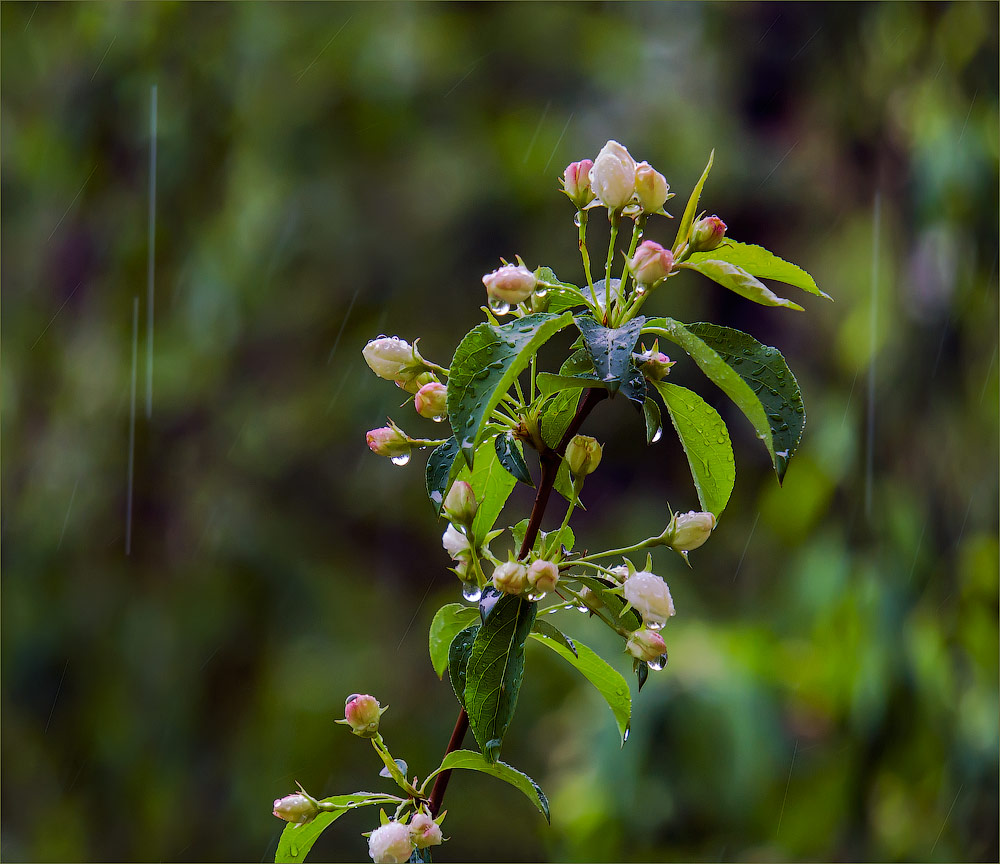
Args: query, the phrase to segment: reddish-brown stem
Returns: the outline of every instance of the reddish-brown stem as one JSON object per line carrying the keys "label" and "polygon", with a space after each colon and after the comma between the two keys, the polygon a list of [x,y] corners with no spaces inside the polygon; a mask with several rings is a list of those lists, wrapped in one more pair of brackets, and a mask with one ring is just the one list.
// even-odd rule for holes
{"label": "reddish-brown stem", "polygon": [[[608,395],[606,390],[593,388],[585,390],[576,412],[565,433],[555,449],[546,447],[540,454],[541,475],[525,535],[518,557],[524,559],[533,546],[556,478],[562,456],[566,448],[596,404]],[[428,802],[428,809],[432,817],[436,817],[439,813],[451,773],[450,769],[437,774]],[[469,715],[464,708],[460,711],[444,757],[460,748],[469,725]]]}

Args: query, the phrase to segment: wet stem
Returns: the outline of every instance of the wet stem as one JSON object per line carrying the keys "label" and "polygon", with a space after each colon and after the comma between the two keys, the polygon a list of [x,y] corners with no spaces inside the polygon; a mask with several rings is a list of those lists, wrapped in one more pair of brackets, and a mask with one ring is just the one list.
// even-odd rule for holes
{"label": "wet stem", "polygon": [[[563,454],[568,444],[576,434],[597,403],[608,397],[607,390],[593,388],[585,390],[575,414],[562,438],[555,449],[547,448],[540,452],[541,475],[529,521],[518,557],[523,560],[532,548],[540,530],[541,521],[549,499]],[[428,809],[433,819],[439,814],[451,773],[450,769],[437,774],[428,802]],[[441,761],[450,753],[460,749],[469,725],[467,710],[461,708],[453,732]]]}
{"label": "wet stem", "polygon": [[609,214],[610,222],[611,226],[608,250],[605,268],[605,285],[606,297],[604,319],[604,324],[607,325],[611,311],[611,269],[617,240],[617,236],[621,219],[621,211],[617,210],[612,210]]}

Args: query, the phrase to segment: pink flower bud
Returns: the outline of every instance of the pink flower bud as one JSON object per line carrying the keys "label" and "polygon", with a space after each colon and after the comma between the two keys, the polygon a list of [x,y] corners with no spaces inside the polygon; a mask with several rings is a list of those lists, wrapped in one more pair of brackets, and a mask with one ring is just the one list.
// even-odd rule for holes
{"label": "pink flower bud", "polygon": [[660,211],[668,197],[669,187],[665,177],[654,169],[646,162],[642,162],[636,167],[635,184],[635,191],[644,212],[653,213]]}
{"label": "pink flower bud", "polygon": [[388,708],[381,708],[379,702],[372,696],[365,694],[352,694],[347,700],[345,707],[345,723],[350,726],[354,733],[362,737],[374,737],[378,732],[380,716]]}
{"label": "pink flower bud", "polygon": [[521,594],[527,583],[527,571],[523,564],[515,561],[511,561],[498,565],[493,573],[492,581],[495,588],[499,591],[510,594]]}
{"label": "pink flower bud", "polygon": [[671,367],[676,364],[667,355],[659,351],[655,342],[654,347],[650,350],[634,354],[633,359],[646,378],[655,381],[661,380],[667,376]]}
{"label": "pink flower bud", "polygon": [[627,652],[637,659],[652,663],[656,663],[666,652],[666,645],[660,633],[652,630],[641,629],[630,634],[626,647]]}
{"label": "pink flower bud", "polygon": [[273,802],[273,815],[295,825],[307,824],[313,820],[319,812],[316,801],[300,793],[293,793]]}
{"label": "pink flower bud", "polygon": [[374,829],[369,838],[369,854],[375,864],[404,864],[413,853],[414,845],[411,839],[409,827],[399,822],[393,821]]}
{"label": "pink flower bud", "polygon": [[689,247],[690,252],[709,251],[717,249],[724,239],[727,228],[726,224],[715,214],[698,220],[693,227]]}
{"label": "pink flower bud", "polygon": [[447,416],[447,389],[445,385],[438,382],[432,382],[423,385],[415,395],[415,406],[417,413],[424,417],[432,419]]}
{"label": "pink flower bud", "polygon": [[636,163],[625,147],[616,141],[610,139],[601,150],[590,171],[591,186],[594,193],[604,206],[611,210],[621,210],[631,200],[635,187]]}
{"label": "pink flower bud", "polygon": [[511,305],[515,305],[524,301],[531,295],[537,284],[537,279],[532,271],[523,265],[507,264],[484,276],[482,280],[487,289],[488,295],[494,300]]}
{"label": "pink flower bud", "polygon": [[448,492],[443,505],[444,514],[450,521],[465,525],[471,525],[478,507],[478,503],[471,485],[465,481],[456,481]]}
{"label": "pink flower bud", "polygon": [[572,473],[578,477],[586,476],[596,470],[602,458],[602,447],[593,437],[577,435],[569,443],[565,452],[565,458]]}
{"label": "pink flower bud", "polygon": [[646,627],[657,630],[666,623],[667,619],[676,613],[669,589],[664,580],[649,571],[638,571],[628,578],[623,584],[623,596],[641,616]]}
{"label": "pink flower bud", "polygon": [[387,380],[396,380],[407,376],[405,371],[407,367],[423,365],[413,346],[398,337],[392,337],[380,337],[367,343],[362,353],[368,365],[376,375]]}
{"label": "pink flower bud", "polygon": [[527,581],[533,593],[548,593],[554,590],[559,580],[558,566],[554,562],[543,560],[537,560],[528,567],[527,574]]}
{"label": "pink flower bud", "polygon": [[390,426],[371,430],[366,434],[367,444],[371,450],[378,455],[390,457],[400,457],[409,454],[411,447],[406,437],[397,429]]}
{"label": "pink flower bud", "polygon": [[564,172],[563,184],[565,193],[571,199],[578,209],[582,209],[594,199],[595,195],[591,188],[590,172],[594,164],[592,160],[586,159],[569,164]]}
{"label": "pink flower bud", "polygon": [[670,251],[654,241],[643,241],[637,249],[632,259],[628,261],[628,267],[640,285],[652,285],[668,275],[673,265],[673,257]]}
{"label": "pink flower bud", "polygon": [[456,529],[453,525],[449,525],[442,537],[442,544],[445,549],[453,560],[467,560],[471,554],[471,548],[470,543],[466,535]]}
{"label": "pink flower bud", "polygon": [[702,512],[690,511],[683,514],[675,514],[664,533],[665,543],[677,552],[686,552],[699,548],[707,541],[716,524],[716,517],[710,512]]}
{"label": "pink flower bud", "polygon": [[409,826],[410,838],[415,846],[419,849],[441,844],[443,840],[441,828],[427,813],[419,812],[412,817]]}

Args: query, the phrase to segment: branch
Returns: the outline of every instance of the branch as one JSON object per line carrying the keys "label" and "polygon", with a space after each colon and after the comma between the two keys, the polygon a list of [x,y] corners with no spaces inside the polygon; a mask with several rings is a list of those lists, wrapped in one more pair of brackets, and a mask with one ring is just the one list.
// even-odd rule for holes
{"label": "branch", "polygon": [[[518,557],[524,559],[533,546],[539,532],[542,518],[554,484],[561,460],[566,448],[596,404],[608,396],[606,389],[590,388],[585,391],[577,410],[565,433],[555,449],[547,448],[540,453],[541,476],[525,535]],[[437,775],[428,802],[428,809],[432,817],[438,816],[452,770],[448,769]],[[444,756],[460,748],[469,725],[468,715],[463,707],[459,714]]]}

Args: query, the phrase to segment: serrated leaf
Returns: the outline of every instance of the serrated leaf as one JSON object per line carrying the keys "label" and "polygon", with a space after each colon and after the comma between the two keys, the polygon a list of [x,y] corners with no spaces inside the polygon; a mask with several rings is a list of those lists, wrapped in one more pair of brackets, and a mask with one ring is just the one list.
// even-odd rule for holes
{"label": "serrated leaf", "polygon": [[578,670],[600,693],[612,710],[619,733],[623,738],[629,726],[631,711],[631,698],[628,685],[624,677],[591,649],[579,642],[575,642],[576,654],[572,653],[561,640],[552,638],[544,633],[532,632],[532,638],[554,651]]}
{"label": "serrated leaf", "polygon": [[735,462],[728,430],[720,415],[693,391],[664,381],[652,382],[663,399],[688,460],[701,506],[718,517],[725,508],[735,484]]}
{"label": "serrated leaf", "polygon": [[776,349],[764,345],[750,335],[735,329],[707,323],[688,324],[686,328],[705,342],[748,384],[761,403],[767,416],[775,459],[775,467],[779,481],[783,480],[789,461],[799,446],[806,419],[806,415],[799,385],[781,353]]}
{"label": "serrated leaf", "polygon": [[595,376],[602,382],[613,396],[627,379],[633,376],[632,354],[645,318],[639,315],[620,328],[605,328],[590,316],[577,316],[574,320],[584,339],[584,346],[592,362]]}
{"label": "serrated leaf", "polygon": [[552,448],[557,447],[575,415],[580,399],[580,394],[573,390],[569,390],[558,393],[543,404],[540,416],[540,433],[545,444]]}
{"label": "serrated leaf", "polygon": [[476,608],[457,603],[451,603],[441,607],[434,616],[429,629],[429,652],[435,673],[441,679],[448,664],[449,649],[456,635],[478,620],[478,612]]}
{"label": "serrated leaf", "polygon": [[599,595],[602,601],[614,620],[619,620],[624,628],[631,631],[639,629],[642,625],[642,620],[638,612],[634,608],[624,612],[626,602],[620,595],[612,593],[609,589],[616,587],[609,582],[598,577],[577,575],[573,574],[572,579],[586,586]]}
{"label": "serrated leaf", "polygon": [[561,644],[571,652],[575,658],[579,656],[574,640],[568,636],[548,621],[544,619],[536,619],[532,629],[533,634],[540,634],[553,641]]}
{"label": "serrated leaf", "polygon": [[[564,282],[558,278],[551,268],[541,267],[535,272],[539,281],[545,283],[548,299],[548,312],[553,313],[559,312],[575,307],[587,305],[570,289],[580,290],[577,286]],[[590,289],[584,289],[585,293]]]}
{"label": "serrated leaf", "polygon": [[477,447],[490,414],[542,344],[572,321],[572,313],[566,311],[560,315],[545,313],[532,314],[500,326],[483,323],[472,329],[459,344],[451,363],[447,399],[449,419],[463,456],[469,466],[473,465]]}
{"label": "serrated leaf", "polygon": [[520,445],[511,432],[498,434],[494,440],[494,446],[499,461],[503,468],[517,480],[533,488],[534,484],[522,454]]}
{"label": "serrated leaf", "polygon": [[477,622],[462,630],[453,638],[448,651],[448,668],[450,679],[453,689],[460,704],[465,707],[465,693],[468,661],[475,638],[481,625]]}
{"label": "serrated leaf", "polygon": [[710,154],[708,162],[699,180],[692,191],[679,224],[675,242],[672,250],[675,254],[683,243],[688,242],[690,233],[697,213],[701,194],[714,161],[714,148]]}
{"label": "serrated leaf", "polygon": [[460,459],[461,469],[458,473],[458,480],[469,482],[474,492],[478,505],[472,527],[474,535],[480,542],[494,525],[513,489],[516,482],[513,476],[501,464],[492,441],[485,441],[476,449],[475,468],[471,470]]}
{"label": "serrated leaf", "polygon": [[813,277],[800,267],[784,260],[760,246],[740,243],[727,238],[720,247],[711,251],[693,253],[686,261],[695,263],[711,259],[724,261],[737,266],[756,277],[773,279],[799,288],[812,294],[833,300],[830,296],[819,289]]}
{"label": "serrated leaf", "polygon": [[498,757],[500,745],[513,716],[522,679],[524,664],[524,644],[535,618],[537,605],[519,596],[505,595],[500,597],[480,628],[473,643],[468,663],[465,690],[465,705],[473,733],[487,761],[492,762]]}
{"label": "serrated leaf", "polygon": [[444,443],[435,448],[429,456],[425,473],[425,481],[427,493],[436,514],[440,514],[450,483],[458,469],[455,464],[459,451],[458,444],[455,438],[451,437]]}
{"label": "serrated leaf", "polygon": [[662,424],[660,411],[658,406],[654,400],[647,398],[644,402],[643,407],[643,411],[646,429],[647,444],[653,444],[662,434]]}
{"label": "serrated leaf", "polygon": [[687,261],[680,263],[679,267],[693,270],[700,273],[733,292],[762,305],[788,308],[800,311],[805,311],[798,304],[774,294],[770,289],[745,270],[726,261],[711,258],[693,262]]}
{"label": "serrated leaf", "polygon": [[446,770],[458,769],[475,770],[505,781],[522,791],[549,822],[549,805],[546,797],[537,783],[524,773],[503,762],[487,762],[481,754],[468,750],[456,750],[446,755],[440,766],[430,775],[429,779]]}
{"label": "serrated leaf", "polygon": [[376,793],[361,793],[337,796],[322,799],[323,803],[343,804],[343,808],[319,813],[313,821],[303,825],[286,825],[280,837],[275,856],[275,864],[297,864],[304,861],[306,856],[325,829],[346,812],[359,806],[366,806],[365,802],[377,803],[385,800],[386,796]]}

